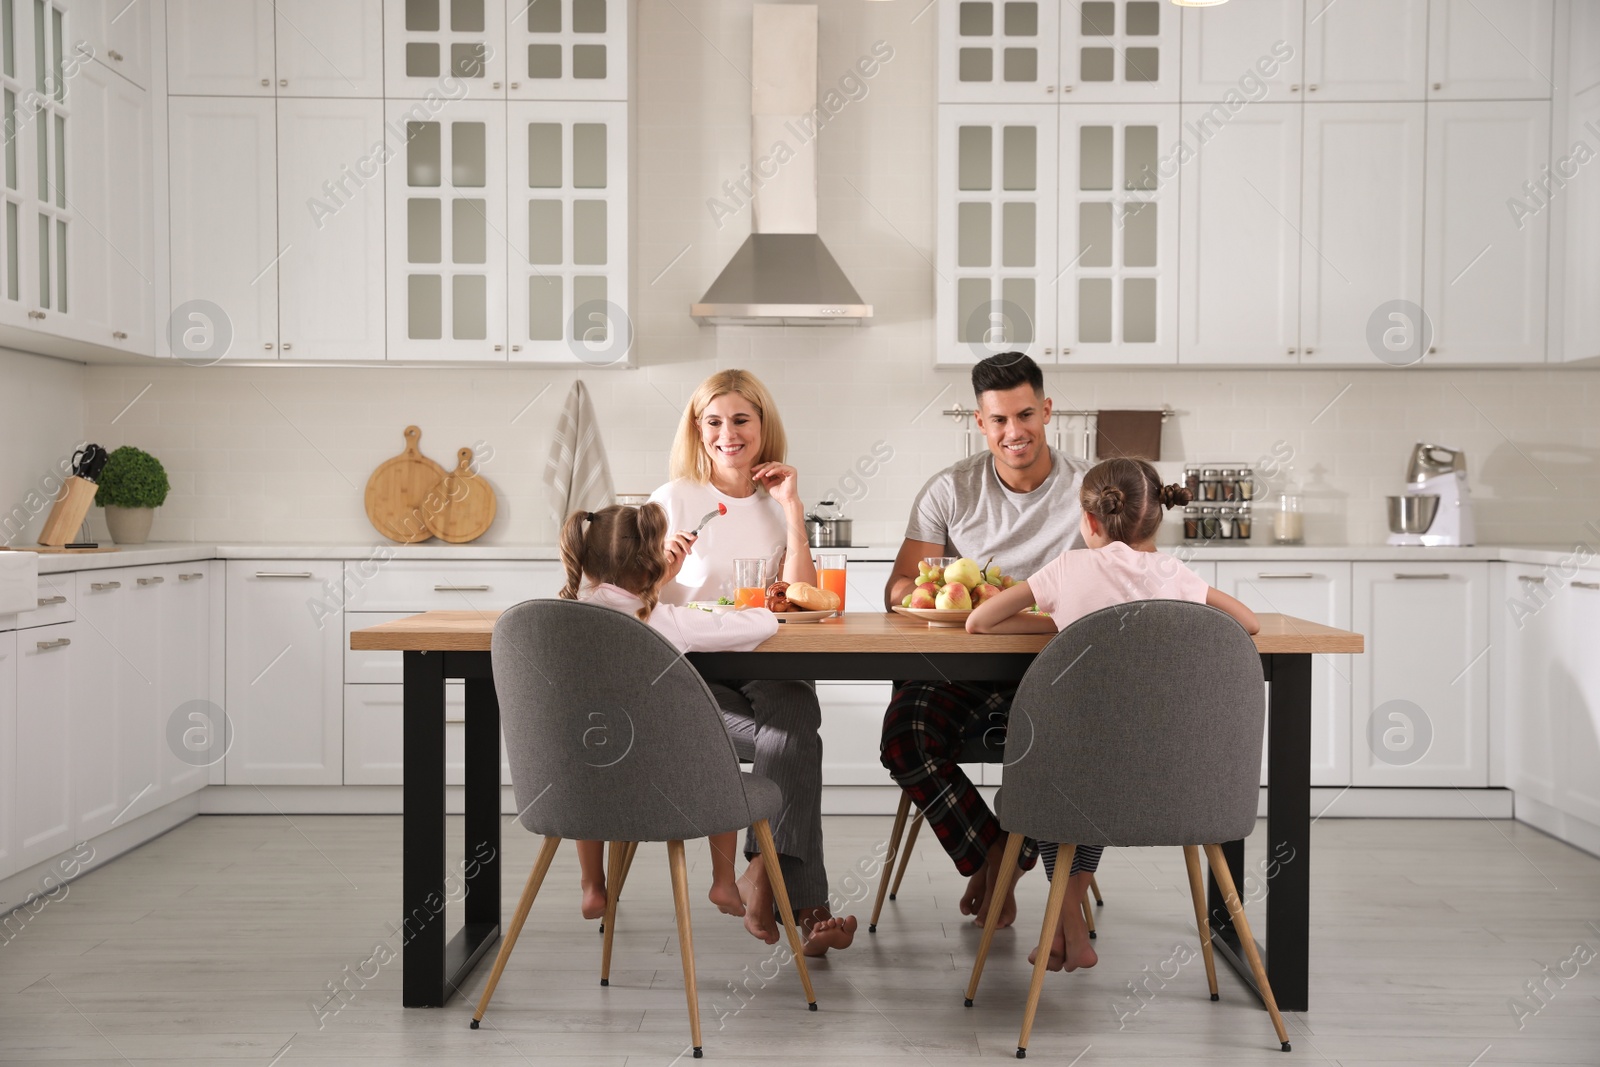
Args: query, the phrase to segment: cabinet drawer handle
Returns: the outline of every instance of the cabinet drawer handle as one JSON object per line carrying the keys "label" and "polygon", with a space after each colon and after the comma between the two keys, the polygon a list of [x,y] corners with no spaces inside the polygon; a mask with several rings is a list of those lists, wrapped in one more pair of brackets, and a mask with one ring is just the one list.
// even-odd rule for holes
{"label": "cabinet drawer handle", "polygon": [[1535,584],[1542,585],[1546,583],[1546,578],[1542,576],[1520,575],[1518,577],[1520,581]]}
{"label": "cabinet drawer handle", "polygon": [[125,340],[128,338],[128,334],[124,331],[116,330],[118,331],[113,331],[112,337],[117,340]]}
{"label": "cabinet drawer handle", "polygon": [[91,583],[90,590],[97,591],[104,591],[122,588],[120,582],[116,581],[103,582]]}
{"label": "cabinet drawer handle", "polygon": [[57,604],[66,603],[67,597],[63,595],[55,595],[48,597],[38,598],[37,605],[41,608]]}
{"label": "cabinet drawer handle", "polygon": [[1595,582],[1573,581],[1571,584],[1576,588],[1592,590],[1600,590],[1600,582]]}
{"label": "cabinet drawer handle", "polygon": [[184,582],[203,579],[205,573],[201,572],[193,573],[182,573],[178,576],[180,581]]}
{"label": "cabinet drawer handle", "polygon": [[113,61],[122,62],[124,58],[119,52],[113,49],[108,49],[107,54]]}
{"label": "cabinet drawer handle", "polygon": [[63,637],[49,641],[40,641],[36,642],[37,650],[44,651],[69,646],[71,643],[71,639]]}
{"label": "cabinet drawer handle", "polygon": [[165,578],[161,576],[154,576],[156,577],[140,578],[137,579],[137,584],[141,586],[146,586],[162,584]]}
{"label": "cabinet drawer handle", "polygon": [[1262,572],[1257,575],[1257,579],[1273,579],[1286,580],[1291,579],[1300,580],[1317,578],[1316,574],[1309,572]]}
{"label": "cabinet drawer handle", "polygon": [[490,586],[486,584],[476,585],[449,585],[437,584],[433,587],[435,592],[487,592],[491,590]]}
{"label": "cabinet drawer handle", "polygon": [[309,579],[314,578],[313,572],[305,571],[292,572],[288,571],[256,571],[254,577],[261,578]]}
{"label": "cabinet drawer handle", "polygon": [[1395,573],[1395,580],[1449,580],[1452,576],[1447,573]]}

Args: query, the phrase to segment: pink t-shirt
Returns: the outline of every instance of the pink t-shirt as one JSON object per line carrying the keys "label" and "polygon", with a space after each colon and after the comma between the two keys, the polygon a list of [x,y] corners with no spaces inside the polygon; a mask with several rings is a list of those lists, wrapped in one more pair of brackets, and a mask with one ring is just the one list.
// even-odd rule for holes
{"label": "pink t-shirt", "polygon": [[1121,542],[1113,542],[1099,549],[1079,549],[1064,551],[1027,580],[1039,609],[1049,614],[1060,631],[1080,618],[1104,608],[1141,600],[1170,599],[1205,603],[1209,585],[1173,555],[1160,552],[1140,552]]}

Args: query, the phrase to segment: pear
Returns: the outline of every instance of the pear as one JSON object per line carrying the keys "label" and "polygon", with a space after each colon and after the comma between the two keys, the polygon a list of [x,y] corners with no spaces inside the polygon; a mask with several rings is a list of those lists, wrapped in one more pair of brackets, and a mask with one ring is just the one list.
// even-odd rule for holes
{"label": "pear", "polygon": [[963,584],[953,581],[946,584],[940,591],[935,601],[935,607],[941,610],[969,610],[972,606],[972,600],[967,587]]}
{"label": "pear", "polygon": [[963,556],[945,568],[944,579],[946,585],[956,583],[964,586],[969,590],[975,587],[983,581],[983,575],[976,561]]}

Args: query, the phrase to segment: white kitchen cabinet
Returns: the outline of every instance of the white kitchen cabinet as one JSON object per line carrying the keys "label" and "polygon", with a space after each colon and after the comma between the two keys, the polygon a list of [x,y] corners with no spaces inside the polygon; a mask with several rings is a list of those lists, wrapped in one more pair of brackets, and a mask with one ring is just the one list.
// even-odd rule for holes
{"label": "white kitchen cabinet", "polygon": [[1429,100],[1475,100],[1550,99],[1553,88],[1553,24],[1554,0],[1429,0]]}
{"label": "white kitchen cabinet", "polygon": [[1428,54],[1428,0],[1305,0],[1304,92],[1307,103],[1355,101],[1420,101],[1426,97]]}
{"label": "white kitchen cabinet", "polygon": [[[1423,209],[1426,105],[1419,103],[1321,103],[1305,108],[1300,260],[1300,335],[1302,363],[1361,364],[1375,359],[1367,326],[1376,308],[1401,299],[1420,306],[1423,280]],[[1403,350],[1393,361],[1403,363],[1411,360]]]}
{"label": "white kitchen cabinet", "polygon": [[1182,100],[1194,101],[1299,100],[1303,81],[1303,29],[1306,13],[1300,0],[1257,0],[1251,3],[1235,3],[1205,8],[1184,8],[1183,15]]}
{"label": "white kitchen cabinet", "polygon": [[416,108],[394,100],[386,105],[390,126],[406,130],[404,146],[386,168],[388,232],[388,349],[391,359],[453,359],[485,361],[506,359],[507,242],[499,238],[506,225],[506,105],[462,100],[430,118],[415,118]]}
{"label": "white kitchen cabinet", "polygon": [[1570,685],[1570,698],[1564,705],[1565,732],[1561,746],[1555,806],[1600,828],[1600,571],[1579,571],[1571,583],[1559,673],[1561,684]]}
{"label": "white kitchen cabinet", "polygon": [[77,670],[74,643],[85,628],[75,622],[17,631],[15,822],[16,867],[20,869],[69,849],[74,841],[74,798],[72,784],[77,762],[73,746],[73,690],[82,678]]}
{"label": "white kitchen cabinet", "polygon": [[1353,564],[1352,630],[1366,634],[1368,653],[1353,657],[1351,741],[1352,783],[1357,786],[1485,787],[1488,782],[1488,564],[1436,562],[1421,556],[1414,561]]}
{"label": "white kitchen cabinet", "polygon": [[[1341,629],[1350,629],[1351,593],[1351,566],[1348,562],[1324,561],[1280,565],[1240,561],[1218,561],[1215,586],[1257,612],[1278,613]],[[1315,786],[1346,786],[1351,783],[1350,744],[1352,655],[1318,655],[1313,659],[1311,725],[1312,733],[1311,784]],[[1263,749],[1262,784],[1266,784],[1266,753]]]}
{"label": "white kitchen cabinet", "polygon": [[278,97],[383,97],[383,0],[276,0],[274,19],[276,91]]}
{"label": "white kitchen cabinet", "polygon": [[[159,619],[160,641],[159,694],[154,725],[160,736],[162,802],[170,802],[208,785],[211,765],[223,757],[226,733],[220,710],[212,700],[211,654],[212,634],[220,630],[223,619],[213,619],[212,606],[213,564],[208,561],[182,563],[161,569],[166,581],[162,590]],[[214,738],[219,729],[224,735],[220,742]],[[182,725],[174,730],[174,720]]]}
{"label": "white kitchen cabinet", "polygon": [[1059,133],[1057,277],[1055,283],[1058,362],[1174,363],[1177,359],[1179,167],[1174,159],[1164,168],[1161,154],[1179,138],[1178,104],[1104,105],[1061,108]]}
{"label": "white kitchen cabinet", "polygon": [[[344,722],[345,744],[343,781],[345,785],[402,785],[404,767],[403,686],[398,684],[347,684],[344,688]],[[465,690],[463,681],[447,682],[445,708],[445,784],[458,786],[465,784]],[[500,780],[503,785],[511,784],[508,754],[502,736]]]}
{"label": "white kitchen cabinet", "polygon": [[58,319],[74,313],[76,296],[68,257],[80,225],[75,202],[68,199],[69,177],[67,162],[72,139],[76,136],[76,98],[66,93],[66,59],[69,55],[67,11],[62,3],[37,0],[32,5],[25,38],[33,42],[31,67],[34,92],[23,94],[19,111],[21,155],[29,166],[33,197],[25,200],[22,214],[24,302],[32,304],[35,327],[59,333]]}
{"label": "white kitchen cabinet", "polygon": [[320,613],[314,610],[342,580],[342,566],[336,561],[239,561],[227,563],[226,711],[233,724],[233,743],[225,759],[225,778],[228,785],[339,785],[343,774],[341,707],[342,622],[337,609]]}
{"label": "white kitchen cabinet", "polygon": [[1545,359],[1548,211],[1520,217],[1510,208],[1523,183],[1535,179],[1547,161],[1549,142],[1549,103],[1542,101],[1429,102],[1427,113],[1428,140],[1424,243],[1424,307],[1432,320],[1435,354],[1426,357],[1429,364],[1540,362]]}
{"label": "white kitchen cabinet", "polygon": [[[31,141],[25,146],[25,135],[32,120],[26,112],[16,134],[4,138],[4,157],[0,175],[3,180],[3,213],[0,252],[0,320],[8,325],[33,326],[36,308],[31,292],[24,284],[25,266],[29,261],[25,246],[27,242],[23,224],[25,206],[31,201],[24,183],[31,175]],[[27,100],[27,93],[37,91],[27,69],[31,61],[32,49],[20,50],[21,64],[0,65],[0,88],[6,114],[13,114],[19,99]],[[0,6],[0,36],[11,41],[22,40],[27,21],[14,6]]]}
{"label": "white kitchen cabinet", "polygon": [[629,81],[629,16],[627,0],[515,0],[507,5],[506,46],[508,75],[507,96],[514,100],[627,100]]}
{"label": "white kitchen cabinet", "polygon": [[[169,100],[171,215],[171,299],[174,312],[182,309],[184,345],[172,354],[181,359],[203,365],[222,359],[276,359],[278,332],[278,265],[281,250],[277,239],[276,114],[275,101],[234,97],[174,97]],[[226,351],[218,351],[225,336],[232,335]],[[214,307],[195,307],[194,301],[205,301]]]}
{"label": "white kitchen cabinet", "polygon": [[[1552,172],[1567,183],[1558,195],[1565,198],[1564,296],[1560,345],[1552,345],[1551,358],[1566,361],[1585,360],[1600,356],[1600,301],[1593,298],[1600,289],[1600,182],[1589,181],[1586,169],[1594,163],[1582,164],[1572,147],[1582,141],[1592,151],[1597,147],[1592,130],[1600,130],[1600,84],[1594,84],[1572,98],[1567,109],[1567,137],[1558,138]],[[1595,26],[1590,32],[1600,39],[1600,8],[1593,7]],[[1531,199],[1522,201],[1530,214],[1538,206]]]}
{"label": "white kitchen cabinet", "polygon": [[[1060,62],[1060,21],[1078,17],[1078,11],[1053,3],[1028,0],[963,0],[938,5],[939,31],[939,102],[964,103],[1055,103]],[[1117,6],[1109,3],[1090,4],[1091,9]]]}
{"label": "white kitchen cabinet", "polygon": [[1181,216],[1185,220],[1180,244],[1178,360],[1186,364],[1295,364],[1299,357],[1298,328],[1300,281],[1301,145],[1302,105],[1258,102],[1230,115],[1226,105],[1183,105],[1185,138],[1200,142],[1180,172]]}
{"label": "white kitchen cabinet", "polygon": [[940,105],[937,174],[941,191],[937,224],[939,292],[936,313],[936,359],[940,364],[969,365],[998,352],[1021,350],[1043,363],[1054,363],[1057,260],[1057,223],[1058,107],[1046,105],[1017,105],[1004,108],[982,105]]}
{"label": "white kitchen cabinet", "polygon": [[0,633],[0,880],[19,869],[16,806],[16,749],[17,735],[18,633],[12,629]]}
{"label": "white kitchen cabinet", "polygon": [[[506,0],[409,0],[385,5],[384,45],[385,96],[391,99],[423,99],[429,92],[455,100],[503,100],[506,65],[505,40]],[[523,11],[526,0],[512,0],[511,8]]]}
{"label": "white kitchen cabinet", "polygon": [[628,110],[626,103],[515,103],[508,106],[508,293],[511,361],[613,365],[628,359],[633,329],[623,309],[629,307]]}
{"label": "white kitchen cabinet", "polygon": [[151,3],[118,3],[113,0],[87,0],[73,3],[70,10],[73,42],[84,41],[91,46],[96,61],[132,84],[146,89],[150,88],[152,66]]}
{"label": "white kitchen cabinet", "polygon": [[167,44],[168,90],[172,96],[250,96],[271,97],[275,95],[274,0],[167,0]]}
{"label": "white kitchen cabinet", "polygon": [[1060,83],[1059,101],[1063,104],[1093,103],[1178,102],[1182,13],[1172,5],[1154,0],[1092,0],[1061,6]]}
{"label": "white kitchen cabinet", "polygon": [[1505,783],[1517,796],[1556,806],[1563,768],[1566,710],[1574,699],[1575,681],[1570,675],[1562,646],[1572,629],[1566,614],[1575,597],[1573,590],[1557,589],[1547,568],[1509,562],[1503,565],[1502,587],[1492,604],[1494,628],[1502,637],[1503,656],[1497,665],[1503,673],[1493,690],[1503,705],[1497,710],[1505,742],[1504,767]]}
{"label": "white kitchen cabinet", "polygon": [[385,140],[382,102],[375,99],[281,99],[277,105],[277,238],[285,250],[275,270],[256,284],[277,282],[279,350],[283,358],[301,360],[381,360],[385,358],[384,193],[381,159],[371,154],[374,145]]}
{"label": "white kitchen cabinet", "polygon": [[880,760],[879,749],[883,721],[893,690],[892,682],[842,682],[819,680],[816,684],[818,701],[822,709],[823,785],[828,786],[892,786],[893,782]]}

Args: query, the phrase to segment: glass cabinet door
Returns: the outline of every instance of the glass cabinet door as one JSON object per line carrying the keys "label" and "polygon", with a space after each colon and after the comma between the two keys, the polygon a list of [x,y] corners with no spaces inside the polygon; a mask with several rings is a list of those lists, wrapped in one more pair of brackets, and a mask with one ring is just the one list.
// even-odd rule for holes
{"label": "glass cabinet door", "polygon": [[69,286],[69,237],[74,217],[68,186],[69,112],[65,67],[69,48],[66,10],[59,4],[36,0],[27,0],[32,10],[31,40],[25,43],[32,51],[32,89],[19,104],[19,120],[27,123],[29,135],[23,144],[31,149],[33,197],[24,198],[34,235],[34,263],[21,265],[24,272],[35,272],[34,299],[37,312],[65,314],[72,310]]}
{"label": "glass cabinet door", "polygon": [[1076,4],[1063,6],[1061,20],[1060,102],[1064,103],[1085,102],[1177,102],[1179,98],[1180,42],[1181,9],[1164,0],[1084,0]]}
{"label": "glass cabinet door", "polygon": [[23,265],[28,259],[28,243],[23,226],[27,197],[24,190],[24,180],[29,173],[32,139],[26,132],[32,118],[31,111],[22,105],[33,85],[24,83],[25,64],[20,63],[23,44],[20,32],[27,20],[18,16],[17,0],[0,0],[0,116],[3,120],[4,144],[3,172],[0,176],[0,250],[0,305],[8,309],[24,306]]}
{"label": "glass cabinet door", "polygon": [[1041,362],[1054,362],[1056,285],[1057,111],[1052,104],[1000,109],[979,105],[943,105],[939,110],[938,182],[941,190],[938,225],[937,361],[965,365],[999,352],[1021,350]]}
{"label": "glass cabinet door", "polygon": [[627,105],[622,103],[578,102],[557,106],[512,104],[509,133],[508,294],[511,360],[585,363],[596,366],[627,365],[634,334],[628,314],[628,204]]}
{"label": "glass cabinet door", "polygon": [[[384,5],[385,95],[391,98],[419,99],[430,93],[456,102],[462,98],[461,82],[466,84],[465,98],[473,100],[504,98],[507,0],[386,0]],[[518,6],[525,0],[511,0]]]}
{"label": "glass cabinet door", "polygon": [[388,350],[391,358],[496,360],[505,358],[506,201],[505,196],[505,105],[464,101],[451,104],[432,118],[423,106],[391,101],[387,106],[390,130],[404,129],[403,145],[387,167],[389,292]]}
{"label": "glass cabinet door", "polygon": [[939,102],[1054,102],[1057,98],[1059,26],[1064,6],[1051,0],[946,0],[939,4]]}
{"label": "glass cabinet door", "polygon": [[1058,328],[1059,362],[1174,363],[1177,357],[1176,338],[1179,158],[1171,149],[1178,138],[1178,105],[1126,104],[1060,110]]}
{"label": "glass cabinet door", "polygon": [[628,5],[624,0],[513,0],[508,4],[506,25],[508,92],[510,99],[537,100],[627,100],[628,85]]}

